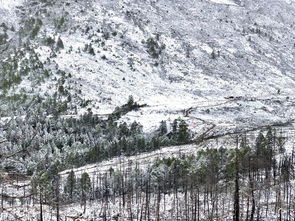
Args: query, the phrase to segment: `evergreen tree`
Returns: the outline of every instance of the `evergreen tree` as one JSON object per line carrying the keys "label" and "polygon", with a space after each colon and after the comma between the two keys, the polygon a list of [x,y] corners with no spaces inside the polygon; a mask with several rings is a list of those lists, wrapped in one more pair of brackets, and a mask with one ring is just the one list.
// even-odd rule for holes
{"label": "evergreen tree", "polygon": [[161,121],[159,131],[159,135],[162,136],[166,134],[167,134],[168,130],[167,129],[167,125],[166,121]]}
{"label": "evergreen tree", "polygon": [[262,133],[261,131],[256,139],[255,150],[257,156],[262,156],[264,152],[264,150],[266,146],[266,140],[263,134]]}
{"label": "evergreen tree", "polygon": [[271,127],[268,127],[268,130],[266,136],[266,149],[265,153],[266,163],[269,170],[271,169],[271,167],[273,159],[274,151],[275,151],[274,148],[274,138],[273,134],[272,129]]}
{"label": "evergreen tree", "polygon": [[89,54],[93,55],[94,56],[95,56],[95,52],[94,49],[90,43],[89,47],[89,51],[88,49]]}
{"label": "evergreen tree", "polygon": [[88,173],[86,172],[84,172],[81,177],[80,182],[81,198],[82,202],[84,206],[84,214],[86,210],[86,203],[87,197],[90,191],[91,187],[91,181]]}
{"label": "evergreen tree", "polygon": [[69,198],[72,203],[73,200],[73,195],[76,189],[76,179],[75,174],[73,170],[71,170],[67,178],[66,183],[64,189],[65,192]]}
{"label": "evergreen tree", "polygon": [[130,95],[128,99],[127,105],[130,111],[132,109],[135,104],[134,99],[132,95]]}
{"label": "evergreen tree", "polygon": [[57,43],[56,44],[57,50],[62,49],[64,49],[64,45],[63,42],[59,36]]}
{"label": "evergreen tree", "polygon": [[177,133],[178,127],[178,123],[177,119],[175,119],[172,124],[172,133],[175,134]]}
{"label": "evergreen tree", "polygon": [[268,127],[268,130],[266,136],[267,147],[271,149],[272,149],[274,144],[273,139],[273,135],[272,128],[270,127]]}
{"label": "evergreen tree", "polygon": [[121,124],[120,123],[119,129],[119,133],[120,137],[127,136],[125,137],[129,136],[130,132],[130,131],[128,127],[126,122],[125,122]]}
{"label": "evergreen tree", "polygon": [[183,120],[182,120],[179,125],[178,138],[178,142],[183,143],[185,143],[189,141],[190,135],[188,130],[188,126],[186,122]]}
{"label": "evergreen tree", "polygon": [[142,133],[142,126],[138,123],[135,121],[131,124],[130,129],[131,136],[132,135],[136,135]]}

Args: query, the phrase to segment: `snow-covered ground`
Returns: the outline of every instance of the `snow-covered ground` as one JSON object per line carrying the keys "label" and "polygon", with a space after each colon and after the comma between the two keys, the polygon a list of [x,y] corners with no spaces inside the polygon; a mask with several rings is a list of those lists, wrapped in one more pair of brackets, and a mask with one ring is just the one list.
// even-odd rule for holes
{"label": "snow-covered ground", "polygon": [[[42,19],[42,28],[35,39],[27,39],[32,50],[50,71],[59,70],[71,75],[64,83],[72,97],[78,95],[93,102],[83,108],[77,104],[77,114],[62,115],[64,118],[77,117],[91,107],[94,114],[109,114],[118,106],[126,103],[129,95],[133,95],[135,101],[146,106],[137,111],[129,112],[118,121],[130,123],[136,121],[141,123],[145,132],[154,131],[162,120],[166,120],[169,128],[174,119],[181,118],[187,121],[191,130],[196,133],[196,137],[205,132],[216,138],[194,145],[167,147],[160,150],[131,157],[123,156],[99,163],[73,169],[78,177],[84,172],[88,172],[92,178],[99,173],[106,173],[112,168],[116,170],[138,167],[144,168],[158,158],[193,154],[200,148],[217,148],[221,147],[232,148],[236,145],[236,133],[275,124],[293,122],[284,127],[276,127],[278,133],[290,138],[286,143],[287,153],[291,151],[294,145],[295,93],[294,25],[295,5],[293,0],[266,0],[256,1],[232,0],[182,1],[153,0],[139,1],[135,0],[53,1],[49,5],[43,2],[26,0],[0,0],[0,23],[5,22],[9,28],[15,25],[16,31],[8,31],[8,40],[12,49],[18,45],[18,25],[25,26],[18,21],[34,18]],[[55,90],[54,74],[39,85],[34,85],[28,77],[23,77],[20,85],[13,87],[8,93],[13,94],[19,92],[51,97]],[[158,58],[153,58],[148,51],[147,40],[152,37],[163,49]],[[37,219],[38,206],[11,208],[27,213],[28,220]],[[56,41],[59,37],[63,42],[65,48],[58,51],[44,43],[44,39],[49,36]],[[64,208],[64,214],[76,215],[82,212],[76,204],[73,208]],[[247,132],[247,136],[253,143],[258,132]],[[7,112],[1,121],[9,122],[12,113]],[[46,210],[48,221],[53,215],[49,206]],[[64,23],[58,31],[56,25],[64,17]],[[69,169],[60,173],[63,179],[68,175]],[[90,54],[86,46],[91,44],[94,53]],[[90,205],[91,211],[98,210],[97,205]],[[21,186],[14,194],[24,192]],[[32,55],[25,52],[28,59]],[[2,213],[0,220],[5,220]],[[87,214],[94,219],[94,214]],[[219,136],[228,133],[232,135]],[[15,190],[4,189],[9,192]]]}
{"label": "snow-covered ground", "polygon": [[[170,123],[176,118],[188,119],[191,130],[204,131],[208,125],[217,125],[215,130],[253,126],[260,126],[277,122],[285,122],[294,118],[294,92],[295,82],[293,74],[295,70],[292,44],[295,34],[292,28],[293,19],[291,15],[295,5],[286,0],[253,2],[227,0],[193,1],[179,1],[169,2],[162,0],[141,2],[130,0],[75,2],[56,1],[52,4],[26,4],[31,2],[1,0],[2,9],[12,9],[21,4],[25,4],[22,15],[6,16],[17,19],[30,17],[29,11],[36,11],[43,24],[38,37],[31,45],[41,61],[60,70],[72,75],[63,86],[68,87],[72,96],[78,95],[93,102],[86,107],[77,106],[79,115],[91,108],[94,114],[111,113],[116,107],[125,103],[131,94],[139,104],[148,104],[145,108],[127,114],[120,120],[129,122],[138,121],[143,125],[144,131],[149,132],[157,128],[162,119]],[[29,78],[24,77],[23,82],[9,93],[19,92],[21,88],[28,93],[52,96],[55,88],[54,76],[39,85],[31,85]],[[148,52],[146,41],[152,37],[160,45],[166,45],[158,58],[153,58]],[[49,36],[57,40],[60,36],[65,48],[55,52],[56,56],[52,56],[53,49],[43,44],[42,39]],[[65,23],[61,31],[56,31],[55,21],[61,18],[61,15],[65,17]],[[86,46],[91,44],[94,54],[85,51]]]}
{"label": "snow-covered ground", "polygon": [[215,3],[222,4],[233,5],[237,5],[233,2],[235,1],[229,0],[209,0]]}
{"label": "snow-covered ground", "polygon": [[[164,158],[173,157],[179,158],[182,156],[194,155],[198,149],[196,145],[185,145],[181,146],[171,146],[159,149],[159,150],[128,157],[124,156],[118,157],[95,164],[91,164],[74,169],[73,170],[78,178],[85,172],[91,175],[91,177],[95,176],[98,174],[103,174],[107,173],[112,169],[120,171],[124,171],[128,168],[133,169],[137,168],[140,169],[146,169],[147,167],[152,165],[155,160]],[[64,179],[67,175],[71,170],[71,169],[61,172],[60,174]]]}
{"label": "snow-covered ground", "polygon": [[[122,156],[105,161],[96,164],[88,165],[78,168],[72,168],[77,178],[80,178],[83,173],[87,172],[90,176],[92,184],[92,188],[98,188],[104,180],[104,176],[109,176],[111,170],[116,171],[120,171],[126,173],[139,169],[144,171],[158,159],[171,157],[182,158],[185,156],[194,155],[198,151],[204,148],[236,148],[236,143],[237,135],[228,135],[216,139],[208,140],[198,145],[189,145],[166,147],[159,150],[134,156],[126,157]],[[64,205],[60,207],[60,216],[64,219],[73,219],[79,217],[80,220],[103,220],[102,216],[104,206],[106,206],[105,202],[88,200],[86,204],[86,212],[84,213],[84,208],[79,203]],[[34,204],[29,200],[23,202],[23,206],[17,203],[12,207],[5,202],[5,209],[0,216],[0,220],[12,220],[14,216],[21,220],[39,220],[40,206],[38,203]],[[129,220],[129,213],[130,209],[127,207],[123,208],[121,204],[122,197],[110,198],[108,202],[108,216],[112,217],[120,213],[120,220]],[[19,181],[13,185],[2,183],[3,191],[11,196],[17,197],[29,194],[29,190],[28,181]],[[175,197],[171,194],[161,194],[162,199],[160,208],[161,212],[161,217],[166,220],[170,215],[175,214]],[[275,127],[277,136],[289,137],[286,144],[287,152],[291,153],[294,143],[295,134],[294,126],[288,128]],[[47,205],[43,205],[43,215],[47,221],[55,218],[55,214],[54,208]],[[135,215],[145,204],[143,194],[139,201],[133,201],[132,208]],[[222,193],[220,197],[224,201],[218,201],[221,209],[225,201],[227,205],[232,207],[232,196]],[[276,203],[274,189],[269,198],[264,198],[264,194],[261,198],[262,202],[267,200],[271,207]],[[250,145],[254,144],[258,131],[254,131],[247,134],[247,139]],[[70,170],[60,172],[61,178],[62,190]],[[185,196],[180,192],[178,195],[180,209],[183,204]],[[151,205],[158,199],[151,195],[152,198],[148,201]],[[231,214],[223,216],[225,220],[231,219]],[[205,219],[207,215],[202,213],[200,216]],[[179,214],[180,217],[184,217],[186,214]],[[240,207],[246,209],[243,203]],[[175,217],[167,220],[175,220]],[[201,196],[200,201],[204,200]],[[255,190],[260,193],[261,190]],[[274,214],[273,209],[271,213]],[[152,209],[153,213],[156,212]]]}
{"label": "snow-covered ground", "polygon": [[[82,97],[93,101],[92,109],[94,113],[111,112],[115,107],[124,104],[130,94],[138,102],[149,106],[128,114],[121,120],[129,122],[136,120],[143,124],[145,131],[150,131],[158,127],[160,120],[171,121],[176,118],[186,118],[185,110],[193,108],[190,114],[190,128],[201,127],[212,124],[228,127],[244,127],[250,125],[263,125],[294,119],[294,90],[295,84],[293,75],[294,69],[294,55],[289,48],[295,33],[291,28],[292,20],[287,13],[293,11],[293,5],[286,8],[286,1],[256,2],[250,2],[225,0],[176,2],[170,3],[161,0],[156,3],[117,0],[113,3],[106,1],[95,1],[83,4],[72,4],[66,8],[76,15],[69,17],[69,31],[59,34],[65,46],[54,59],[60,69],[73,75],[69,85],[77,90],[81,90]],[[165,48],[158,59],[151,58],[144,43],[149,37],[154,37],[159,33],[159,44],[165,44]],[[38,46],[36,50],[44,61],[49,57],[50,51],[48,47]],[[83,52],[86,44],[92,44],[95,55]],[[284,22],[271,11],[281,11]],[[47,25],[46,33],[54,36],[54,30]],[[246,3],[243,7],[237,6],[235,2]],[[192,117],[203,120],[202,126],[199,120],[193,122]],[[74,27],[77,23],[82,24],[82,28]],[[240,99],[225,99],[228,97],[237,97]],[[80,12],[81,8],[86,9],[85,13]],[[109,38],[102,37],[108,32]],[[64,7],[61,2],[56,6]],[[91,6],[95,11],[87,10]]]}
{"label": "snow-covered ground", "polygon": [[12,9],[10,10],[14,9],[14,7],[21,5],[22,5],[23,2],[25,2],[25,0],[0,0],[0,8],[5,9]]}

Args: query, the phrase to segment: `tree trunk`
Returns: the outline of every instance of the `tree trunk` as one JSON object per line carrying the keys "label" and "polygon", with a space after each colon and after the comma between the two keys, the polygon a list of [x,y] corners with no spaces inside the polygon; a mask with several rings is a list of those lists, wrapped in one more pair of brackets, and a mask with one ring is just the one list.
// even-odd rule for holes
{"label": "tree trunk", "polygon": [[238,178],[239,174],[238,169],[236,169],[235,184],[234,202],[234,216],[233,220],[235,221],[239,221],[240,213],[239,196],[239,176]]}
{"label": "tree trunk", "polygon": [[40,192],[40,197],[39,195],[40,199],[40,221],[43,221],[43,209],[42,198],[41,189]]}

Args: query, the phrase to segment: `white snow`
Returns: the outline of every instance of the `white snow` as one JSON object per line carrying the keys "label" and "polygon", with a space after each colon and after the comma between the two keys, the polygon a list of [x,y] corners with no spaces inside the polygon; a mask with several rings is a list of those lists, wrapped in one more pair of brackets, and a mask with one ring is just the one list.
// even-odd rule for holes
{"label": "white snow", "polygon": [[[87,172],[91,177],[99,173],[101,174],[108,173],[111,168],[115,170],[125,169],[129,167],[135,168],[135,166],[139,166],[141,169],[145,169],[158,159],[170,157],[179,157],[187,155],[194,155],[197,151],[197,145],[184,145],[182,146],[173,146],[165,147],[155,151],[150,152],[128,157],[123,156],[114,158],[95,164],[91,164],[81,167],[73,169],[77,177],[81,177],[82,173]],[[61,177],[66,179],[67,174],[72,170],[65,170],[60,173]]]}
{"label": "white snow", "polygon": [[0,8],[7,9],[12,9],[17,6],[21,5],[24,1],[27,1],[25,0],[0,0]]}
{"label": "white snow", "polygon": [[209,0],[215,3],[221,4],[232,5],[238,5],[236,4],[231,0]]}

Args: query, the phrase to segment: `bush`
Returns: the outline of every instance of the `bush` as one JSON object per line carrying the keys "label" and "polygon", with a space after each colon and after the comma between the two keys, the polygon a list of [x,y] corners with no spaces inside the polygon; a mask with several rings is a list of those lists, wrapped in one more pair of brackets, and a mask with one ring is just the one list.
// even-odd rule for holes
{"label": "bush", "polygon": [[46,39],[45,37],[44,44],[47,46],[53,46],[55,44],[55,40],[51,37],[47,37]]}
{"label": "bush", "polygon": [[158,41],[159,40],[159,36],[155,37],[157,38],[149,38],[145,43],[147,48],[147,52],[153,57],[151,58],[157,59],[161,55],[163,50],[165,49],[165,45],[164,44],[160,45]]}

